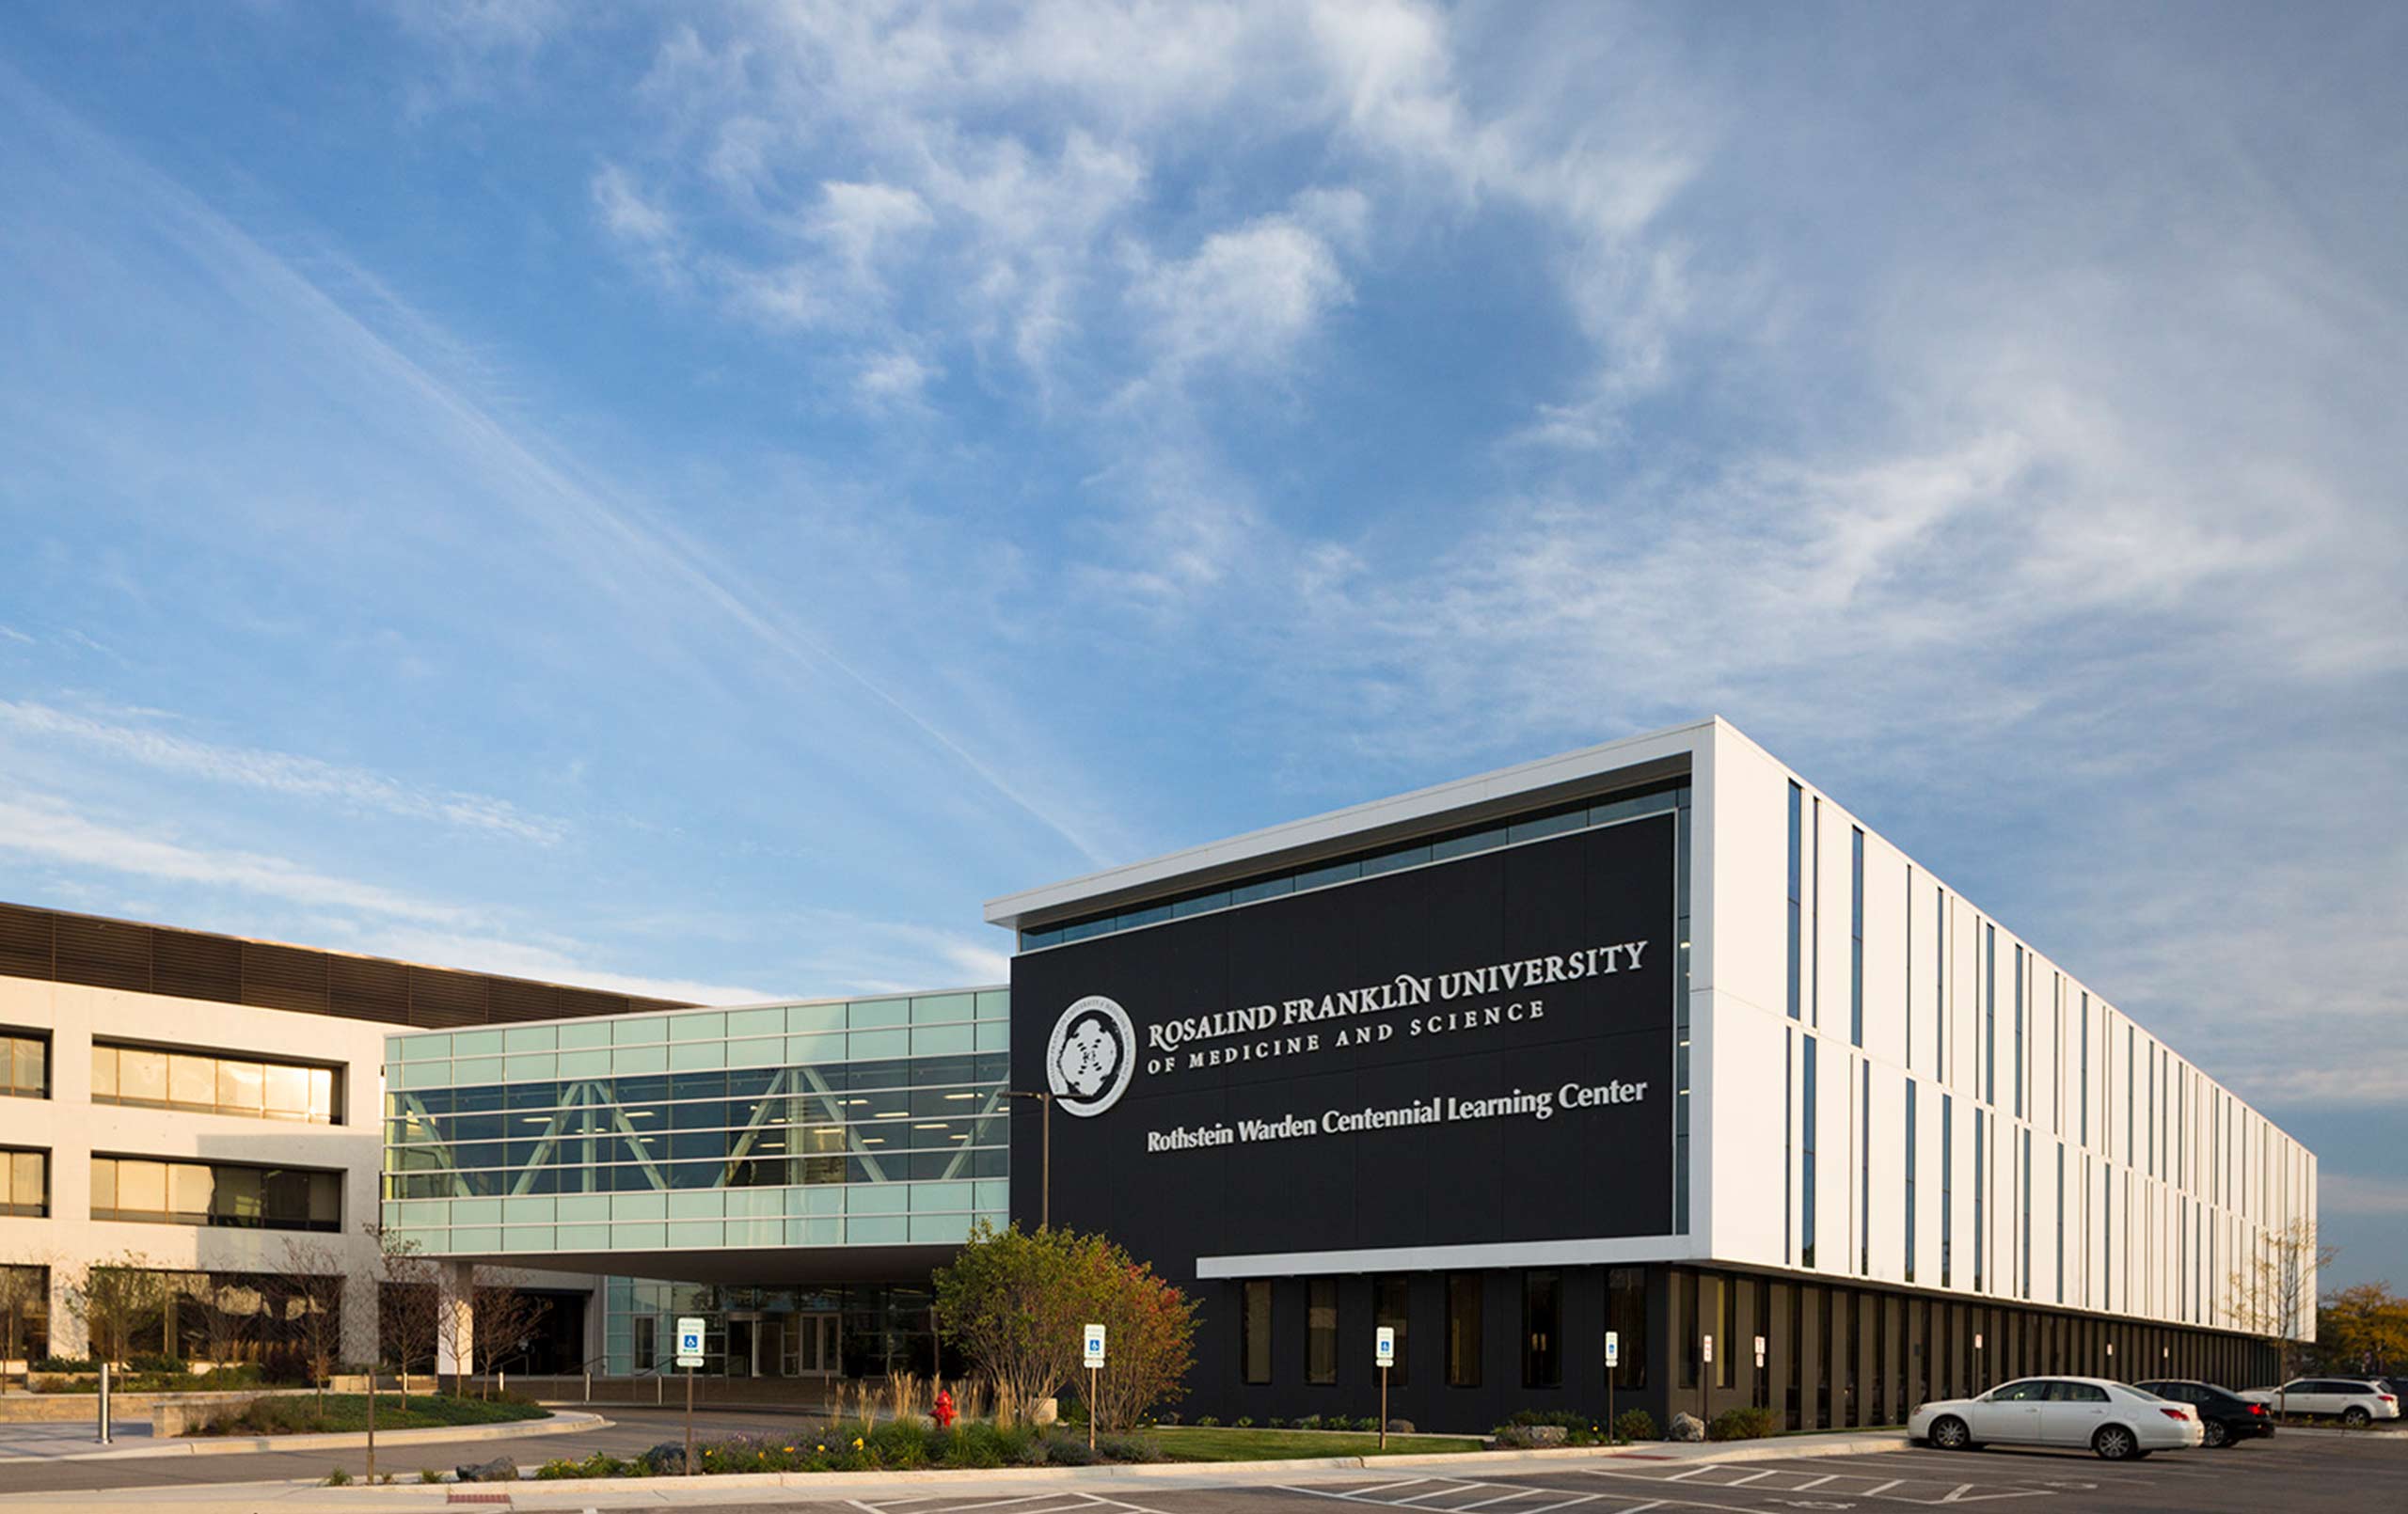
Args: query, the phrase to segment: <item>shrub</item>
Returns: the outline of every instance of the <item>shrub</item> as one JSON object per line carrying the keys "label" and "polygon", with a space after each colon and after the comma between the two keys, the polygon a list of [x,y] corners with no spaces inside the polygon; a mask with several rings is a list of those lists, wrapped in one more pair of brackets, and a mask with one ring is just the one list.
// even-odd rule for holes
{"label": "shrub", "polygon": [[1091,1465],[1097,1460],[1096,1453],[1090,1452],[1083,1438],[1063,1436],[1050,1438],[1044,1443],[1045,1459],[1049,1464],[1073,1467]]}
{"label": "shrub", "polygon": [[1195,1422],[1197,1427],[1218,1427],[1221,1423],[1217,1416],[1208,1415],[1199,1416]]}
{"label": "shrub", "polygon": [[431,1468],[420,1468],[418,1476],[420,1484],[439,1484],[442,1480],[442,1475],[437,1470]]}
{"label": "shrub", "polygon": [[1320,1414],[1309,1414],[1294,1420],[1293,1428],[1300,1430],[1318,1430],[1323,1427],[1324,1421]]}
{"label": "shrub", "polygon": [[1149,1437],[1135,1435],[1109,1435],[1099,1437],[1097,1450],[1100,1459],[1126,1463],[1148,1463],[1164,1461],[1165,1457],[1158,1443]]}
{"label": "shrub", "polygon": [[1659,1438],[1657,1427],[1651,1414],[1643,1409],[1633,1409],[1624,1411],[1615,1417],[1612,1427],[1613,1438],[1620,1442],[1652,1441]]}
{"label": "shrub", "polygon": [[51,1356],[33,1363],[32,1371],[48,1373],[84,1373],[96,1372],[98,1368],[97,1362],[90,1358],[69,1358]]}
{"label": "shrub", "polygon": [[354,1480],[349,1473],[340,1466],[336,1466],[325,1479],[324,1486],[332,1487],[348,1487]]}
{"label": "shrub", "polygon": [[1234,1427],[1244,1428],[1254,1427],[1256,1421],[1249,1415],[1240,1415],[1232,1421]]}
{"label": "shrub", "polygon": [[127,1364],[132,1372],[182,1375],[189,1372],[189,1364],[182,1359],[159,1354],[131,1355]]}
{"label": "shrub", "polygon": [[1265,1427],[1271,1429],[1285,1429],[1290,1427],[1289,1423],[1285,1418],[1275,1416],[1267,1418],[1264,1422]]}
{"label": "shrub", "polygon": [[1775,1414],[1770,1409],[1750,1407],[1727,1410],[1715,1417],[1707,1428],[1706,1437],[1709,1441],[1735,1441],[1766,1438],[1776,1433]]}

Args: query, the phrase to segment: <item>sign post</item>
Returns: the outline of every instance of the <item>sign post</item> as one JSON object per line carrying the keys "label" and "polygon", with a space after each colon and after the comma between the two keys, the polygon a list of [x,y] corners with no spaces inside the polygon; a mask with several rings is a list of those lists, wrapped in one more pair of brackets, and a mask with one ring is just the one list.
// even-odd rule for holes
{"label": "sign post", "polygon": [[1395,1358],[1395,1330],[1391,1327],[1383,1326],[1375,1328],[1375,1362],[1380,1377],[1380,1422],[1378,1446],[1383,1451],[1386,1446],[1388,1417],[1388,1391],[1389,1372]]}
{"label": "sign post", "polygon": [[1092,1453],[1095,1446],[1098,1413],[1097,1396],[1100,1370],[1105,1362],[1106,1327],[1100,1323],[1088,1323],[1083,1329],[1083,1359],[1090,1379],[1087,1399],[1087,1415],[1089,1429],[1089,1448]]}
{"label": "sign post", "polygon": [[1613,1391],[1619,1358],[1619,1339],[1617,1332],[1608,1330],[1605,1336],[1606,1380],[1607,1392],[1607,1429],[1608,1443],[1612,1442],[1614,1434]]}
{"label": "sign post", "polygon": [[1764,1378],[1766,1362],[1766,1340],[1763,1334],[1753,1336],[1754,1361],[1756,1371],[1754,1401],[1757,1408],[1766,1407],[1766,1400],[1768,1396],[1768,1385]]}
{"label": "sign post", "polygon": [[1707,1384],[1711,1375],[1710,1371],[1714,1359],[1714,1336],[1709,1333],[1702,1336],[1702,1366],[1699,1378],[1700,1407],[1699,1417],[1702,1423],[1707,1419]]}
{"label": "sign post", "polygon": [[689,1476],[696,1475],[693,1420],[694,1370],[704,1364],[705,1319],[700,1317],[680,1317],[677,1322],[677,1345],[675,1364],[684,1371],[686,1378],[686,1472]]}
{"label": "sign post", "polygon": [[112,1429],[111,1380],[110,1364],[104,1351],[93,1353],[101,1356],[97,1401],[97,1443],[103,1445],[113,1444]]}

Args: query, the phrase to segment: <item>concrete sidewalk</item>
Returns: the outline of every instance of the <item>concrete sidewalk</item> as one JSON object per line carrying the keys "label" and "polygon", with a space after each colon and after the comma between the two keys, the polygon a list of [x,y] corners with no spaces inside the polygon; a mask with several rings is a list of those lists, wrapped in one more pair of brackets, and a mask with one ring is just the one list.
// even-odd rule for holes
{"label": "concrete sidewalk", "polygon": [[[33,1424],[0,1426],[0,1489],[6,1489],[7,1467],[15,1462],[119,1461],[131,1459],[364,1449],[369,1442],[365,1431],[263,1437],[220,1436],[156,1439],[146,1422],[114,1426],[116,1445],[99,1446],[90,1424]],[[515,1440],[528,1437],[578,1432],[609,1426],[612,1422],[594,1414],[555,1409],[550,1419],[512,1421],[496,1424],[379,1431],[375,1441],[379,1450],[426,1444]]]}
{"label": "concrete sidewalk", "polygon": [[[1074,1468],[927,1470],[915,1472],[764,1474],[696,1477],[532,1480],[505,1485],[419,1485],[334,1488],[298,1482],[116,1489],[106,1494],[110,1507],[158,1506],[190,1514],[431,1514],[473,1490],[519,1509],[539,1509],[838,1503],[906,1490],[937,1490],[955,1497],[1035,1495],[1049,1491],[1105,1493],[1112,1490],[1239,1488],[1358,1479],[1365,1473],[1444,1468],[1450,1477],[1473,1478],[1628,1461],[1717,1463],[1846,1456],[1900,1449],[1905,1437],[1891,1435],[1819,1435],[1719,1443],[1653,1443],[1610,1450],[1591,1448]],[[92,1506],[89,1492],[0,1495],[0,1511],[86,1511]]]}

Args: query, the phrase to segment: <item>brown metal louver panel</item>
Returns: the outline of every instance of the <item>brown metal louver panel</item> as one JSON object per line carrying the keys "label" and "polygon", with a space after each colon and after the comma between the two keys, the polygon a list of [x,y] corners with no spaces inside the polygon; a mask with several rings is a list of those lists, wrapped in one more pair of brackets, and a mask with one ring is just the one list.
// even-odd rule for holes
{"label": "brown metal louver panel", "polygon": [[396,1024],[408,1024],[409,983],[408,970],[402,963],[329,954],[327,975],[330,1013],[341,1017]]}
{"label": "brown metal louver panel", "polygon": [[624,1001],[624,1006],[618,1013],[654,1013],[697,1007],[687,1002],[645,998],[630,997]]}
{"label": "brown metal louver panel", "polygon": [[562,1014],[559,990],[553,986],[511,979],[497,978],[489,981],[489,1016],[493,1022],[517,1022],[553,1018]]}
{"label": "brown metal louver panel", "polygon": [[242,1002],[242,947],[239,941],[227,938],[166,930],[152,931],[152,990],[161,994],[231,1003]]}
{"label": "brown metal louver panel", "polygon": [[487,1017],[487,980],[478,975],[412,966],[408,970],[410,1001],[408,1023],[414,1026],[437,1028],[485,1023]]}
{"label": "brown metal louver panel", "polygon": [[151,990],[150,927],[69,916],[58,917],[55,926],[55,973],[57,981],[110,988],[141,991]]}
{"label": "brown metal louver panel", "polygon": [[593,1017],[623,1014],[626,1012],[627,1001],[625,996],[594,990],[563,986],[559,991],[559,1015],[562,1017]]}
{"label": "brown metal louver panel", "polygon": [[0,975],[47,980],[53,976],[52,933],[55,917],[50,913],[11,905],[0,905]]}
{"label": "brown metal louver panel", "polygon": [[328,1010],[326,954],[296,948],[255,942],[243,942],[243,1003],[255,1006],[323,1014]]}

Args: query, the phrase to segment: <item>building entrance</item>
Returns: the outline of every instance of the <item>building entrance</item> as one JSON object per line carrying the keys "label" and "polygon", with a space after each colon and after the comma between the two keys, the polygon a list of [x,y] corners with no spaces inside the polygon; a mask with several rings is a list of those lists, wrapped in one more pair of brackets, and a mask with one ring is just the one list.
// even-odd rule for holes
{"label": "building entrance", "polygon": [[735,1378],[806,1378],[833,1376],[838,1370],[838,1315],[832,1313],[772,1314],[744,1312],[729,1314],[726,1323],[725,1372]]}

